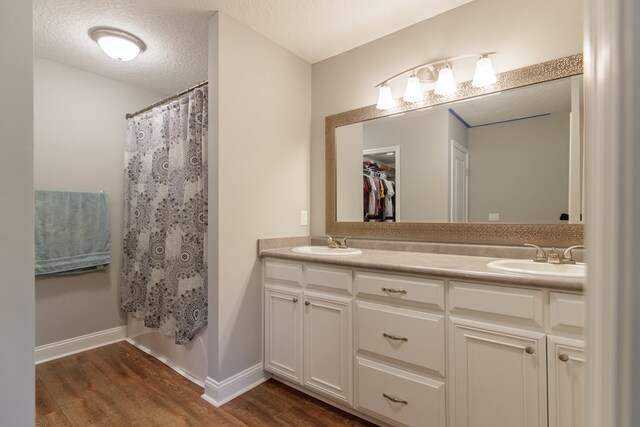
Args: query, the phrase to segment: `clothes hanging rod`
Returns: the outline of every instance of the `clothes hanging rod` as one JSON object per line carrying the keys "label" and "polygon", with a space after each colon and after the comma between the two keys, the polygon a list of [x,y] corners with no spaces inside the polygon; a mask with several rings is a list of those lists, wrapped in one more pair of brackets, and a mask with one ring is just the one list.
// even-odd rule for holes
{"label": "clothes hanging rod", "polygon": [[190,92],[193,90],[208,84],[208,80],[204,81],[178,93],[174,95],[165,98],[149,106],[137,111],[133,113],[126,113],[126,119],[132,118],[140,114],[150,110],[156,107],[166,103]]}

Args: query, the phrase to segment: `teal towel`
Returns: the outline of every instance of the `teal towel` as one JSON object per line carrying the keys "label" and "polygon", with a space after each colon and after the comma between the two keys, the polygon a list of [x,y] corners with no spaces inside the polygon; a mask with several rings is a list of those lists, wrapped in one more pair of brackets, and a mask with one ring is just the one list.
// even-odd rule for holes
{"label": "teal towel", "polygon": [[35,190],[35,274],[40,275],[80,270],[84,271],[88,268],[95,268],[111,263],[109,213],[106,193],[47,191]]}

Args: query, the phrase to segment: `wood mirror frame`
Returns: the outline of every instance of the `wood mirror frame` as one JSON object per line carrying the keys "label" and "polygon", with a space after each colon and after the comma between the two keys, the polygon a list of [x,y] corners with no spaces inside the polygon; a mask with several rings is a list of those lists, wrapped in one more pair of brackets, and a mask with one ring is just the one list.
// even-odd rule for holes
{"label": "wood mirror frame", "polygon": [[577,54],[498,74],[496,84],[489,89],[473,88],[470,81],[459,84],[457,94],[453,96],[438,96],[431,91],[427,93],[425,101],[418,103],[408,103],[397,99],[397,107],[391,110],[377,110],[375,104],[365,107],[329,116],[325,118],[326,204],[326,233],[332,235],[391,239],[463,243],[504,244],[521,244],[527,242],[545,245],[564,246],[583,244],[583,224],[451,223],[424,223],[400,222],[396,223],[380,222],[338,222],[336,208],[336,128],[342,126],[413,110],[447,103],[581,74],[583,73],[583,54]]}

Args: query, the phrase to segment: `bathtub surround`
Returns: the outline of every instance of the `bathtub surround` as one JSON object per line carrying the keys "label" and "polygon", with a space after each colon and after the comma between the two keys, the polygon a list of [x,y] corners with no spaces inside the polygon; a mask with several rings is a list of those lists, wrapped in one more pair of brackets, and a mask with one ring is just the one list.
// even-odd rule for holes
{"label": "bathtub surround", "polygon": [[205,85],[163,105],[129,119],[124,161],[125,167],[125,224],[120,288],[121,308],[135,317],[144,318],[145,327],[158,328],[162,334],[174,336],[176,344],[187,344],[207,323],[207,193],[208,89]]}
{"label": "bathtub surround", "polygon": [[76,340],[73,344],[73,351],[80,351],[97,342],[106,343],[113,339],[112,329],[126,326],[126,316],[119,310],[118,277],[121,261],[123,217],[123,150],[127,129],[124,115],[158,100],[167,95],[146,90],[111,79],[48,60],[36,57],[34,61],[34,180],[36,188],[65,191],[105,191],[109,198],[110,234],[112,257],[112,264],[104,270],[78,275],[52,276],[40,276],[36,278],[35,304],[36,308],[36,346],[48,351],[69,349],[69,340],[90,336],[91,340]]}
{"label": "bathtub surround", "polygon": [[34,338],[33,219],[33,77],[32,2],[28,0],[7,0],[0,2],[0,61],[1,74],[0,89],[3,101],[0,105],[0,129],[2,133],[2,154],[0,158],[0,259],[0,385],[0,424],[14,426],[34,425]]}

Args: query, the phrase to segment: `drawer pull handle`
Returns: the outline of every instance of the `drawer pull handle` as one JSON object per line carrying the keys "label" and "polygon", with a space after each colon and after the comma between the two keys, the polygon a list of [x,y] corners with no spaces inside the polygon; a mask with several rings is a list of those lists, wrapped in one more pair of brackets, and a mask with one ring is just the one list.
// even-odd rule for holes
{"label": "drawer pull handle", "polygon": [[402,289],[388,288],[383,287],[381,291],[395,294],[407,294],[407,291]]}
{"label": "drawer pull handle", "polygon": [[525,348],[525,352],[528,354],[533,354],[535,351],[534,347],[530,346],[529,346]]}
{"label": "drawer pull handle", "polygon": [[393,397],[385,393],[382,393],[383,397],[395,403],[399,403],[403,404],[408,405],[408,402],[405,400]]}
{"label": "drawer pull handle", "polygon": [[383,337],[391,339],[391,340],[402,341],[408,342],[408,338],[395,335],[388,334],[386,333],[382,333]]}
{"label": "drawer pull handle", "polygon": [[563,362],[567,362],[569,360],[569,356],[566,354],[563,353],[558,356],[559,360]]}
{"label": "drawer pull handle", "polygon": [[305,306],[309,306],[311,303],[309,301],[305,301]]}
{"label": "drawer pull handle", "polygon": [[293,303],[297,303],[298,302],[298,298],[295,298],[295,296],[292,300]]}

